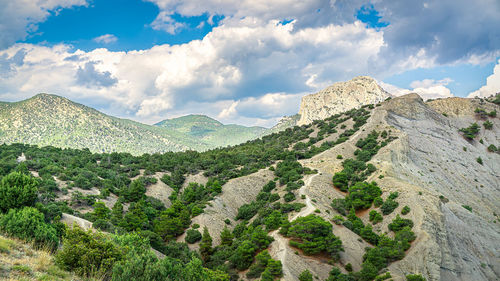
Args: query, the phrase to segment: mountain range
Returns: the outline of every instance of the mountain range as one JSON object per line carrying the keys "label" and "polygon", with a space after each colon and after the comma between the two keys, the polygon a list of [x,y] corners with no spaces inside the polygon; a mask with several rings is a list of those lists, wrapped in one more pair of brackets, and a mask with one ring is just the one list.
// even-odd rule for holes
{"label": "mountain range", "polygon": [[249,127],[232,124],[226,125],[205,115],[189,115],[165,120],[153,125],[144,124],[130,120],[109,116],[94,109],[59,96],[48,94],[39,94],[29,99],[12,103],[0,102],[0,143],[20,143],[67,148],[88,149],[93,152],[126,152],[136,155],[147,153],[159,153],[170,151],[194,150],[199,151],[239,144],[269,134],[278,132],[294,126],[309,123],[315,120],[323,119],[327,116],[383,100],[390,96],[379,87],[373,78],[362,76],[346,82],[336,83],[324,90],[304,97],[299,110],[299,114],[285,117],[270,129],[256,126]]}

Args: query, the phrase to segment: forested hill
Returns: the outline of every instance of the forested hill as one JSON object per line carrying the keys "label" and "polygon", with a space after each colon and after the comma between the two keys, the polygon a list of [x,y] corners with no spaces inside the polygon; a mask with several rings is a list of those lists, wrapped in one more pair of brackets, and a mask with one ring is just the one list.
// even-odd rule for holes
{"label": "forested hill", "polygon": [[225,125],[214,119],[204,115],[188,115],[177,118],[164,120],[154,125],[181,133],[207,144],[211,147],[221,147],[243,143],[256,138],[268,132],[268,129],[256,126],[252,127],[247,127],[234,124]]}
{"label": "forested hill", "polygon": [[[223,125],[212,118],[213,124],[199,123],[193,122],[196,120],[187,121],[190,117],[182,118],[175,120],[167,120],[161,123],[166,126],[151,126],[129,120],[112,117],[93,109],[58,96],[45,94],[40,94],[29,99],[20,102],[10,103],[0,103],[0,143],[22,143],[65,148],[89,149],[93,152],[126,152],[136,155],[147,153],[159,153],[169,151],[196,150],[201,151],[216,147],[236,144],[252,139],[261,134],[264,128],[232,125]],[[171,127],[167,124],[177,124]],[[183,122],[183,126],[177,126]]]}

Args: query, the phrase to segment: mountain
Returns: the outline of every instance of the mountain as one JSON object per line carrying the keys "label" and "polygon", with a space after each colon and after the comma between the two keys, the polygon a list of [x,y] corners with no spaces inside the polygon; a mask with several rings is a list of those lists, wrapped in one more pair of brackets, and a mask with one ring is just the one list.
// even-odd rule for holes
{"label": "mountain", "polygon": [[297,124],[302,125],[310,123],[315,120],[324,119],[329,116],[368,104],[372,104],[380,102],[391,96],[390,94],[384,91],[373,78],[366,76],[360,76],[345,82],[338,82],[317,93],[305,96],[302,99],[299,111],[300,119]]}
{"label": "mountain", "polygon": [[[448,98],[425,102],[416,94],[409,94],[327,117],[320,122],[314,122],[237,146],[197,153],[158,154],[135,157],[124,155],[109,156],[81,151],[29,147],[19,144],[2,147],[1,177],[9,174],[4,186],[21,174],[10,171],[19,171],[43,178],[39,183],[37,208],[48,215],[46,220],[59,220],[72,226],[74,222],[107,232],[145,235],[154,249],[163,253],[162,260],[176,259],[176,268],[197,272],[219,269],[219,276],[229,274],[236,280],[277,279],[296,281],[307,269],[315,280],[422,280],[406,278],[410,274],[419,274],[426,280],[477,281],[497,280],[500,275],[499,251],[500,165],[500,120],[496,115],[500,106],[482,99]],[[156,268],[162,268],[154,258],[130,258],[127,254],[110,274],[121,274],[127,266],[146,270],[127,270],[131,280],[149,279],[141,274],[154,274]],[[66,265],[70,270],[85,253],[86,263],[95,262],[96,247],[89,237],[78,242],[78,254],[69,255],[71,263]],[[187,123],[204,124],[208,127],[221,125],[206,117],[192,116],[184,120],[169,123],[179,131]],[[75,246],[64,242],[56,253],[73,253]],[[124,251],[133,247],[133,236],[126,239],[110,238],[113,242],[130,241]],[[205,263],[195,259],[189,251],[199,251]],[[23,153],[26,157],[24,166],[16,162]],[[12,215],[4,215],[2,221],[7,221]],[[190,243],[172,245],[171,241]],[[0,251],[2,260],[8,253]],[[38,221],[45,223],[42,215]]]}
{"label": "mountain", "polygon": [[111,117],[93,109],[58,96],[45,94],[40,94],[20,102],[0,104],[0,143],[13,143],[17,142],[44,146],[48,145],[65,148],[87,148],[94,152],[128,152],[133,154],[152,153],[171,151],[178,151],[195,148],[206,149],[210,146],[191,138],[187,138],[182,134],[174,131],[170,131],[128,120]]}
{"label": "mountain", "polygon": [[204,115],[188,115],[177,118],[169,119],[160,122],[154,125],[187,135],[193,138],[209,145],[212,147],[221,147],[239,144],[255,138],[267,132],[266,128],[254,126],[255,127],[247,127],[233,124],[225,125],[216,120]]}
{"label": "mountain", "polygon": [[165,120],[153,126],[125,119],[121,119],[106,115],[92,108],[71,101],[60,96],[45,94],[40,94],[26,100],[12,103],[0,102],[0,143],[20,143],[67,148],[89,149],[93,152],[126,152],[136,155],[147,153],[160,153],[170,151],[195,150],[200,151],[223,146],[239,144],[265,134],[268,129],[261,127],[248,127],[237,125],[225,125],[207,116],[197,115],[190,115],[173,119]]}

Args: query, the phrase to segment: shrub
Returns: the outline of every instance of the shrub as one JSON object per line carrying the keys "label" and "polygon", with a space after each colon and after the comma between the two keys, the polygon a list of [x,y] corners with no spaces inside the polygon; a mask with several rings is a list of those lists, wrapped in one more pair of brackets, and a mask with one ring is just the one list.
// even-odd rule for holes
{"label": "shrub", "polygon": [[365,209],[370,208],[374,199],[382,194],[382,192],[375,182],[370,183],[364,182],[358,182],[349,188],[349,193],[345,198],[351,203],[349,204],[357,210],[360,209]]}
{"label": "shrub", "polygon": [[338,215],[337,215],[332,218],[334,219],[332,219],[335,224],[340,225],[344,222],[344,218],[342,216]]}
{"label": "shrub", "polygon": [[476,123],[474,123],[469,126],[470,127],[462,128],[459,131],[463,133],[464,133],[464,137],[469,140],[473,140],[477,135],[479,133],[480,129],[479,125]]}
{"label": "shrub", "polygon": [[12,209],[4,216],[0,217],[0,230],[1,230],[11,236],[28,241],[33,241],[38,246],[46,246],[53,250],[57,247],[59,240],[56,228],[45,222],[44,215],[36,209],[31,207],[26,207],[22,209]]}
{"label": "shrub", "polygon": [[315,215],[309,215],[305,217],[301,217],[291,222],[286,235],[294,239],[290,240],[290,245],[303,250],[305,254],[312,255],[324,252],[330,254],[332,258],[337,259],[340,251],[343,251],[342,243],[340,239],[335,236],[331,231],[332,225],[320,217]]}
{"label": "shrub", "polygon": [[491,152],[495,152],[499,149],[494,145],[492,144],[488,146],[488,151]]}
{"label": "shrub", "polygon": [[462,207],[466,209],[470,212],[472,212],[472,207],[471,207],[467,205],[462,205]]}
{"label": "shrub", "polygon": [[97,276],[105,279],[111,275],[111,271],[115,263],[123,259],[123,251],[108,239],[103,233],[99,232],[93,233],[91,230],[85,231],[75,225],[72,229],[68,229],[65,236],[62,249],[58,251],[55,257],[56,263],[62,268],[69,271],[73,271],[80,276],[87,277]]}
{"label": "shrub", "polygon": [[397,192],[391,192],[388,198],[389,200],[393,200],[397,198],[399,195],[399,193]]}
{"label": "shrub", "polygon": [[393,200],[389,199],[383,203],[381,207],[381,212],[382,210],[383,215],[387,215],[393,212],[399,205],[399,203]]}
{"label": "shrub", "polygon": [[481,157],[479,157],[476,159],[477,163],[480,163],[478,164],[483,165],[483,161]]}
{"label": "shrub", "polygon": [[190,230],[187,230],[185,239],[186,243],[191,244],[195,243],[201,240],[202,236],[200,232],[198,230],[192,229],[188,229]]}
{"label": "shrub", "polygon": [[343,159],[343,156],[341,155],[337,155],[336,159]]}
{"label": "shrub", "polygon": [[25,206],[33,206],[37,197],[37,193],[39,182],[34,178],[30,176],[17,172],[13,172],[2,178],[0,182],[0,211],[6,212],[10,209],[15,208],[19,208]]}
{"label": "shrub", "polygon": [[373,223],[373,224],[377,224],[379,222],[383,221],[383,218],[381,214],[375,210],[371,210],[369,214],[369,221]]}
{"label": "shrub", "polygon": [[406,280],[409,281],[426,281],[426,280],[423,276],[419,275],[412,274],[410,275],[406,275]]}
{"label": "shrub", "polygon": [[299,276],[299,281],[313,281],[313,276],[310,271],[306,269],[306,270],[303,271]]}
{"label": "shrub", "polygon": [[296,198],[295,194],[291,192],[287,192],[289,193],[285,194],[284,198],[285,202],[290,202],[295,200]]}
{"label": "shrub", "polygon": [[397,215],[397,216],[388,226],[389,230],[396,232],[400,231],[402,229],[407,226],[410,228],[414,227],[413,226],[413,221],[409,219],[404,219]]}
{"label": "shrub", "polygon": [[376,197],[373,201],[374,206],[376,207],[380,207],[383,203],[383,199],[380,197]]}
{"label": "shrub", "polygon": [[484,122],[483,125],[485,129],[490,130],[493,128],[493,123],[488,120]]}
{"label": "shrub", "polygon": [[410,207],[408,206],[404,206],[401,211],[401,214],[404,215],[408,214],[410,211]]}
{"label": "shrub", "polygon": [[353,269],[351,264],[349,262],[345,267],[346,271],[351,272],[352,272]]}
{"label": "shrub", "polygon": [[496,110],[494,110],[490,112],[489,111],[488,116],[493,118],[497,116],[497,114]]}

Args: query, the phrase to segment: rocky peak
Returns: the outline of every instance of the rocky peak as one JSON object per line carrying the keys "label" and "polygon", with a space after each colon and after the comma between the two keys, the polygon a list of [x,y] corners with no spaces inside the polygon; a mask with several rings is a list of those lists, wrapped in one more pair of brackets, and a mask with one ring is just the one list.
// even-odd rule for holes
{"label": "rocky peak", "polygon": [[392,95],[382,89],[373,78],[366,76],[358,76],[349,81],[335,83],[327,88],[317,93],[305,96],[302,99],[299,112],[300,118],[298,125],[302,125],[310,123],[315,120],[327,118],[332,115],[350,110],[350,109],[357,108],[363,105],[381,102]]}

